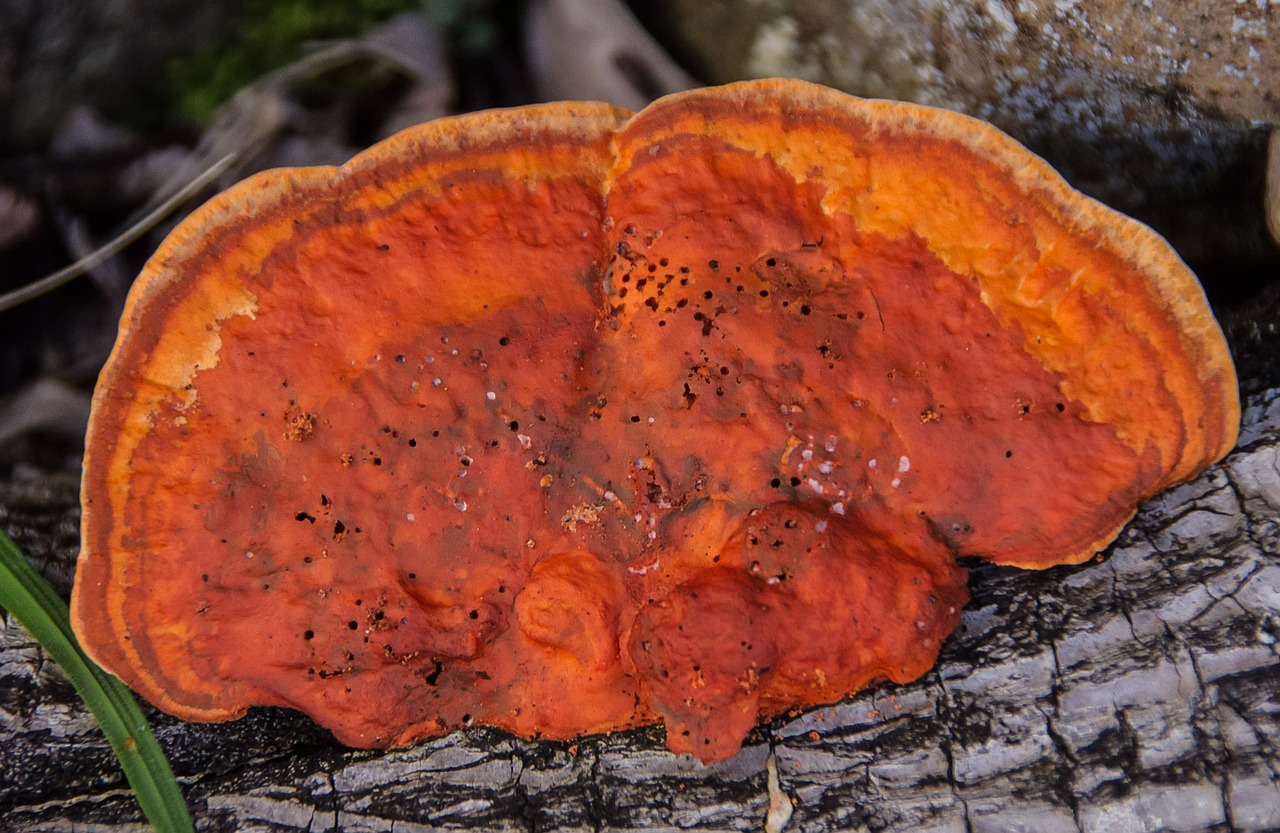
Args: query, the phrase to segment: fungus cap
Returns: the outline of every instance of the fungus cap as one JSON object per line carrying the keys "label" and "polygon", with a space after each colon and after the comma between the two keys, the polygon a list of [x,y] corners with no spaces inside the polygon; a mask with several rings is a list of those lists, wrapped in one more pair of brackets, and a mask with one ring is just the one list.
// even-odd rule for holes
{"label": "fungus cap", "polygon": [[259,703],[302,708],[351,746],[402,745],[475,722],[533,737],[568,738],[662,721],[670,748],[711,760],[730,756],[759,719],[838,698],[880,680],[911,681],[930,667],[967,597],[958,555],[1035,568],[1086,560],[1113,538],[1143,499],[1197,472],[1233,447],[1239,411],[1233,365],[1198,282],[1156,234],[1071,190],[1049,167],[991,126],[918,105],[862,100],[799,81],[761,81],[675,94],[634,115],[600,104],[544,105],[444,119],[399,133],[340,167],[263,172],[210,201],[171,233],[135,284],[94,399],[83,478],[83,542],[73,599],[74,628],[90,655],[162,709],[191,720],[228,720]]}

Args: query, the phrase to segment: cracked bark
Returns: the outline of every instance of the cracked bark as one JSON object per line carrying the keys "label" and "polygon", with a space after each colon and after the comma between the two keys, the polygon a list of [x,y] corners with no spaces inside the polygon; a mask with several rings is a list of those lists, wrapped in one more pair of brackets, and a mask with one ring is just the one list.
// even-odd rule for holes
{"label": "cracked bark", "polygon": [[[300,714],[261,708],[235,724],[187,725],[156,714],[154,725],[181,779],[200,831],[641,830],[761,830],[770,809],[765,760],[774,751],[780,785],[795,805],[787,830],[992,831],[1260,831],[1280,829],[1280,446],[1280,388],[1250,399],[1240,446],[1223,464],[1147,503],[1102,559],[1036,573],[972,564],[972,601],[934,670],[913,685],[889,686],[761,728],[735,759],[708,767],[668,754],[656,729],[585,739],[576,744],[528,743],[479,728],[405,750],[378,753],[344,750]],[[6,830],[138,830],[139,815],[110,752],[60,673],[15,622],[0,629],[0,817]],[[0,523],[62,592],[68,591],[77,538],[76,481],[69,472],[0,483]]]}

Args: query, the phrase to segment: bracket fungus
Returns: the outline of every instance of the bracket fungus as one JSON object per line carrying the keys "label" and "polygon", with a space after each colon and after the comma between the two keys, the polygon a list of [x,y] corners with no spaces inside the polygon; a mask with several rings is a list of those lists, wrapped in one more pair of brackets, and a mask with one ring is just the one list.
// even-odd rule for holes
{"label": "bracket fungus", "polygon": [[530,737],[561,739],[663,722],[670,748],[710,761],[731,756],[758,720],[843,697],[878,680],[909,681],[928,671],[967,598],[963,555],[1031,569],[1084,561],[1114,538],[1141,501],[1216,461],[1234,444],[1239,408],[1233,363],[1197,280],[1155,233],[1073,191],[1041,161],[987,124],[912,104],[861,100],[802,82],[773,80],[674,94],[634,115],[602,104],[564,103],[461,116],[410,128],[339,167],[262,172],[210,201],[171,233],[132,289],[117,344],[96,390],[83,476],[83,544],[73,598],[74,627],[90,655],[163,710],[190,720],[230,720],[257,703],[301,708],[353,747],[403,745],[476,722]]}

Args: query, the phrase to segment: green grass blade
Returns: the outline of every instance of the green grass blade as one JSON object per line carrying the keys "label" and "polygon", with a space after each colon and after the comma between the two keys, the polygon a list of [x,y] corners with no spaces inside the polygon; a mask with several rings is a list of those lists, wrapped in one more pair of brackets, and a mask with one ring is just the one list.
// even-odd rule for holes
{"label": "green grass blade", "polygon": [[44,579],[32,569],[13,542],[0,531],[0,605],[18,620],[35,638],[50,657],[62,668],[104,732],[114,751],[145,815],[158,833],[193,833],[193,826],[182,795],[167,760],[135,699],[124,685],[94,664],[81,650],[71,628],[68,608]]}

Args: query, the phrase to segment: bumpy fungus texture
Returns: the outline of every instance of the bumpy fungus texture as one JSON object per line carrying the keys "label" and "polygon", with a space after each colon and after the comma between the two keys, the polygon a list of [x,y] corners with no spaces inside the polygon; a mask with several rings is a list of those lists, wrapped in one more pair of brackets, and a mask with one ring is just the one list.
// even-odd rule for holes
{"label": "bumpy fungus texture", "polygon": [[162,709],[191,720],[234,719],[255,703],[301,708],[354,747],[401,745],[473,723],[556,740],[663,721],[671,749],[713,760],[732,755],[757,720],[839,698],[879,680],[910,681],[928,670],[967,598],[960,555],[1034,568],[1085,560],[1112,539],[1142,499],[1192,475],[1232,447],[1239,413],[1233,365],[1197,281],[1151,231],[1075,193],[1041,162],[988,126],[933,108],[860,100],[800,82],[772,80],[667,97],[635,116],[600,104],[558,104],[445,119],[401,133],[340,167],[264,172],[211,201],[173,232],[136,283],[95,398],[83,483],[83,544],[73,605],[77,633],[92,656]]}

